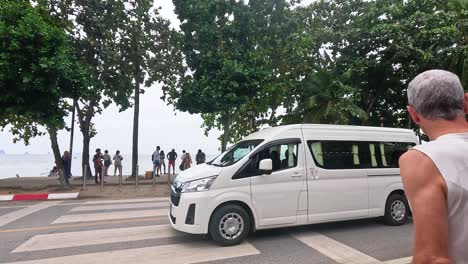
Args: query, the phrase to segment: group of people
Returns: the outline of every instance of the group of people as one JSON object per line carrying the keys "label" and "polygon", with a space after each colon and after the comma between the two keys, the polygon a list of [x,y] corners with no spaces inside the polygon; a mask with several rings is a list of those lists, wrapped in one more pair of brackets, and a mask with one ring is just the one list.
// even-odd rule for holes
{"label": "group of people", "polygon": [[95,183],[98,184],[103,180],[103,176],[108,176],[108,170],[111,165],[114,165],[114,176],[116,176],[117,169],[119,172],[119,176],[122,176],[122,162],[123,158],[118,149],[112,159],[110,155],[108,150],[105,150],[103,155],[101,152],[101,148],[96,149],[96,153],[93,157],[93,162],[95,170]]}
{"label": "group of people", "polygon": [[[166,164],[165,160],[168,159],[168,174],[171,174],[171,166],[172,168],[172,173],[175,174],[175,167],[178,156],[177,152],[173,148],[167,155],[158,145],[153,153],[151,159],[153,163],[153,176],[159,177],[161,172],[161,174],[166,174]],[[182,150],[181,162],[178,168],[182,171],[187,169],[191,167],[192,163],[192,159],[190,154],[184,150]],[[195,158],[197,166],[199,164],[205,163],[206,159],[205,153],[200,149],[199,148]]]}
{"label": "group of people", "polygon": [[[114,175],[115,177],[118,170],[119,172],[119,176],[122,176],[122,162],[123,158],[118,149],[112,159],[108,150],[105,150],[103,155],[100,148],[97,148],[92,160],[95,172],[95,183],[98,184],[103,180],[103,176],[108,176],[109,168],[114,164]],[[159,177],[162,174],[166,174],[166,158],[168,161],[168,174],[171,174],[171,166],[172,168],[172,173],[175,174],[175,167],[178,156],[177,152],[173,149],[167,154],[158,146],[152,155],[153,169],[153,176]],[[71,172],[71,156],[69,151],[65,151],[62,157],[62,161],[64,166],[65,180],[68,184],[72,175]],[[184,150],[182,150],[181,162],[178,168],[182,171],[191,167],[192,163],[192,159],[190,154]],[[195,160],[197,165],[200,164],[205,163],[206,159],[205,153],[199,149],[196,155]],[[58,170],[55,166],[48,176],[58,176]]]}

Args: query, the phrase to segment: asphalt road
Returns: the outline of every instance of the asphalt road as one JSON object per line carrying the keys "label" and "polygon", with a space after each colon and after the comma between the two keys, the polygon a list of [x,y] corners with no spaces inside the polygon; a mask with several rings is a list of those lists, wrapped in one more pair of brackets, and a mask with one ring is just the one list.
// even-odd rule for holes
{"label": "asphalt road", "polygon": [[187,235],[172,230],[166,216],[169,204],[167,199],[155,198],[121,200],[34,202],[16,202],[0,203],[0,263],[54,263],[81,264],[156,263],[160,264],[171,263],[240,263],[244,264],[281,263],[295,264],[304,263],[384,263],[389,264],[410,263],[413,227],[411,223],[397,227],[384,226],[374,219],[305,226],[301,227],[263,231],[252,234],[244,244],[234,247],[218,247],[202,236]]}

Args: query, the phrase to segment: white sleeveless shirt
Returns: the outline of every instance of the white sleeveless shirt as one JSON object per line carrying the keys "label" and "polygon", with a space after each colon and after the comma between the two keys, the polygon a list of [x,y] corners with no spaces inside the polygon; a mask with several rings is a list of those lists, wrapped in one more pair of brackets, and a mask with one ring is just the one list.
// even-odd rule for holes
{"label": "white sleeveless shirt", "polygon": [[434,163],[445,180],[448,190],[447,204],[448,208],[449,240],[449,253],[453,263],[459,264],[468,263],[468,133],[461,133],[457,134],[448,134],[441,136],[434,141],[428,143],[423,145],[416,146],[415,149],[427,155]]}

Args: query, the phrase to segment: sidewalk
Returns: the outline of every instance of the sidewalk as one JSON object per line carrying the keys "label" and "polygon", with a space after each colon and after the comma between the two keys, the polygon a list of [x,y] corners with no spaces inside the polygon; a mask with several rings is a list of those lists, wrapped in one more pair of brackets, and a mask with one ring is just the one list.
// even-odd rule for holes
{"label": "sidewalk", "polygon": [[37,193],[59,193],[80,192],[79,199],[94,198],[123,198],[146,197],[168,197],[170,194],[170,186],[168,180],[172,183],[177,175],[171,175],[169,180],[169,175],[165,175],[156,178],[155,186],[153,188],[153,179],[146,179],[141,176],[138,179],[138,187],[136,184],[135,177],[123,177],[122,182],[122,186],[119,186],[119,176],[110,176],[104,177],[104,188],[101,192],[101,186],[94,183],[94,178],[86,180],[86,189],[83,189],[83,184],[82,177],[73,177],[70,182],[72,187],[68,189],[61,189],[58,178],[46,177],[27,177],[0,179],[0,195],[10,194]]}

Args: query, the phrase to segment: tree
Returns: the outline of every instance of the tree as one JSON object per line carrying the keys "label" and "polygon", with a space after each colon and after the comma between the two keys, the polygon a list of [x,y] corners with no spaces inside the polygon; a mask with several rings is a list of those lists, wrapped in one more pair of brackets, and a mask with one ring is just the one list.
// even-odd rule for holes
{"label": "tree", "polygon": [[177,47],[173,41],[177,39],[177,33],[169,28],[169,22],[160,17],[158,11],[149,0],[106,1],[92,0],[81,1],[75,0],[64,1],[56,0],[41,0],[47,7],[51,14],[66,20],[73,26],[69,33],[74,39],[74,46],[83,61],[89,66],[94,85],[83,88],[88,92],[79,94],[77,109],[79,123],[83,138],[83,166],[89,166],[89,146],[91,138],[97,134],[91,119],[112,103],[116,104],[122,111],[134,105],[133,147],[132,154],[132,174],[135,176],[138,153],[138,132],[139,96],[143,91],[140,86],[148,87],[157,82],[170,83],[174,81],[172,72],[179,70],[177,65],[181,64]]}
{"label": "tree", "polygon": [[80,60],[88,67],[89,77],[93,81],[91,85],[80,87],[82,92],[74,95],[78,102],[76,105],[79,125],[83,136],[82,167],[87,166],[88,174],[92,176],[89,163],[90,155],[89,145],[91,140],[97,132],[92,121],[93,117],[113,102],[123,110],[131,106],[132,82],[132,77],[127,71],[129,65],[124,53],[121,49],[122,31],[126,17],[126,10],[124,1],[109,1],[87,0],[83,1],[73,0],[66,1],[56,0],[38,0],[39,4],[45,7],[51,15],[67,22],[68,26],[68,33],[73,39],[72,45]]}
{"label": "tree", "polygon": [[40,6],[34,7],[27,1],[8,1],[0,3],[0,90],[2,95],[0,99],[0,126],[4,128],[9,125],[13,134],[22,139],[28,144],[31,137],[43,134],[41,127],[45,127],[49,135],[56,165],[59,170],[59,174],[62,185],[65,183],[63,165],[57,138],[57,131],[65,127],[64,118],[67,114],[68,104],[65,99],[72,97],[74,89],[87,82],[85,72],[70,46],[70,40],[63,28],[64,24],[49,16]]}
{"label": "tree", "polygon": [[[215,127],[223,131],[221,138],[221,150],[225,150],[228,143],[252,131],[253,126],[264,122],[271,123],[275,122],[275,112],[281,104],[280,98],[287,83],[284,81],[287,74],[281,70],[283,56],[282,52],[289,34],[294,31],[294,25],[289,23],[290,7],[288,1],[280,0],[227,1],[223,0],[210,1],[206,0],[188,1],[173,0],[177,15],[182,22],[181,27],[183,38],[182,50],[188,69],[180,78],[177,85],[170,86],[165,91],[165,98],[179,110],[202,114],[206,132]],[[253,118],[262,120],[253,123]],[[248,117],[251,122],[245,122]]]}
{"label": "tree", "polygon": [[[357,106],[368,113],[369,119],[365,124],[378,125],[383,119],[386,126],[404,127],[408,125],[410,121],[405,111],[406,101],[406,88],[409,81],[416,75],[425,70],[435,68],[449,69],[452,55],[458,53],[458,49],[455,45],[461,36],[455,27],[457,19],[453,6],[445,2],[432,0],[390,1],[379,0],[375,1],[351,0],[353,1],[330,0],[316,2],[307,7],[298,9],[297,13],[304,25],[307,35],[320,45],[320,49],[330,54],[333,67],[339,76],[348,72],[351,76],[345,80],[343,84],[358,88],[354,93],[359,100]],[[307,90],[302,91],[307,95]]]}
{"label": "tree", "polygon": [[138,152],[139,103],[139,95],[145,91],[140,86],[148,87],[158,82],[163,82],[165,87],[173,82],[173,75],[183,71],[181,53],[180,55],[178,44],[179,37],[177,32],[170,28],[170,24],[168,20],[162,18],[159,14],[159,7],[153,6],[153,1],[147,0],[130,1],[131,5],[127,6],[125,21],[121,33],[122,37],[119,48],[125,57],[129,67],[123,70],[132,78],[134,101],[133,139],[132,150],[132,176],[137,176]]}
{"label": "tree", "polygon": [[303,82],[312,95],[304,100],[299,108],[304,110],[303,118],[305,123],[345,124],[355,124],[359,125],[368,120],[368,114],[356,104],[360,101],[355,97],[359,95],[357,89],[343,83],[341,79],[348,77],[338,76],[331,71],[323,69],[318,69],[317,72],[307,77]]}

